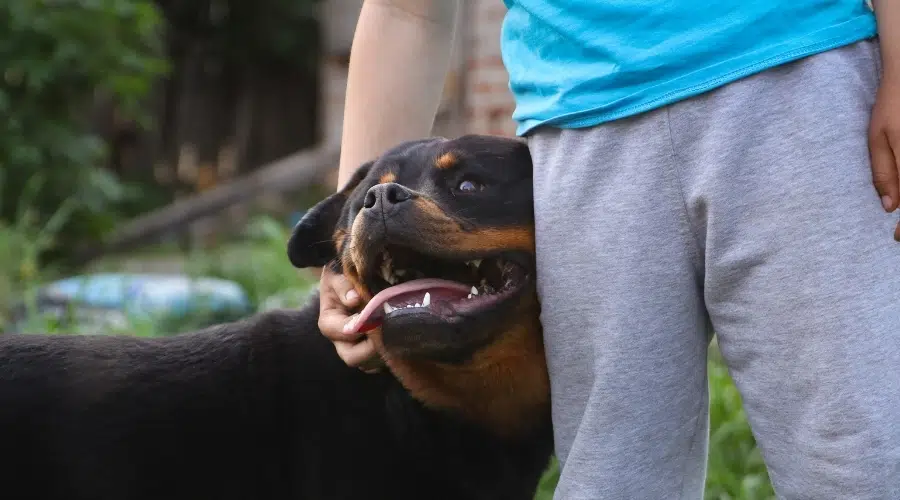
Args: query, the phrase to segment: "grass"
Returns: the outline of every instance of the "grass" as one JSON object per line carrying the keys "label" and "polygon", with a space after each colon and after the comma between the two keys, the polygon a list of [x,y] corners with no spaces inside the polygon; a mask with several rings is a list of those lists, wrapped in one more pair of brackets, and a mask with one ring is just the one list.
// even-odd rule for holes
{"label": "grass", "polygon": [[[288,229],[271,219],[259,218],[250,225],[245,239],[210,252],[197,252],[183,257],[187,273],[222,278],[239,283],[247,291],[254,310],[276,306],[295,307],[302,304],[317,280],[317,276],[294,269],[286,259],[284,246],[288,236]],[[767,500],[775,498],[767,473],[745,418],[740,397],[717,351],[713,348],[708,363],[710,398],[710,443],[705,496],[706,500]],[[34,228],[25,221],[5,224],[0,220],[0,247],[8,257],[0,267],[0,276],[0,321],[4,306],[9,306],[9,296],[13,291],[28,292],[51,276],[41,276],[35,261],[36,251],[52,237],[47,228]],[[128,322],[120,331],[109,332],[148,336],[172,334],[213,322],[219,319],[198,310],[196,315],[152,321],[140,318],[127,318]],[[552,461],[535,494],[535,500],[550,500],[559,477],[558,463]],[[36,316],[32,329],[53,333],[59,328],[51,321]]]}
{"label": "grass", "polygon": [[767,471],[746,419],[740,396],[717,349],[712,349],[708,360],[708,373],[710,392],[710,433],[705,498],[711,500],[767,500],[776,498]]}
{"label": "grass", "polygon": [[269,217],[259,217],[252,220],[246,231],[246,238],[240,242],[224,246],[215,252],[197,252],[189,256],[186,269],[189,274],[216,277],[234,281],[243,287],[250,296],[250,301],[258,308],[265,307],[267,301],[279,298],[278,304],[286,307],[302,305],[310,289],[319,278],[308,271],[299,271],[288,262],[286,251],[286,246],[290,233],[288,228]]}

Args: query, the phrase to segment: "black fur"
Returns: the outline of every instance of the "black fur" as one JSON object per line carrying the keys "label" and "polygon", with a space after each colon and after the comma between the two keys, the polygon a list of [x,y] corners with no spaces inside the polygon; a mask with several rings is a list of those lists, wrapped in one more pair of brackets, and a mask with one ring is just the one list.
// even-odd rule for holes
{"label": "black fur", "polygon": [[368,375],[344,365],[316,326],[319,301],[315,299],[302,310],[274,312],[176,337],[145,339],[125,337],[0,335],[0,451],[3,455],[0,482],[4,498],[71,500],[388,499],[530,499],[551,452],[549,425],[516,442],[505,442],[474,426],[421,407],[390,374]]}

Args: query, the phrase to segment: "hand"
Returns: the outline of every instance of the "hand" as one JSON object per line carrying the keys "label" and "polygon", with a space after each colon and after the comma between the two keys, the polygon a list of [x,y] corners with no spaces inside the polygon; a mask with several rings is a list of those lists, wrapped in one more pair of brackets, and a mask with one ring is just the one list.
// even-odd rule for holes
{"label": "hand", "polygon": [[367,373],[374,373],[381,370],[381,361],[377,354],[372,341],[363,334],[354,332],[346,333],[345,328],[355,316],[350,316],[348,312],[360,305],[360,297],[345,277],[331,271],[325,265],[320,280],[320,312],[318,324],[320,330],[334,345],[339,356],[348,366],[357,367]]}
{"label": "hand", "polygon": [[[885,75],[877,94],[870,121],[869,132],[869,144],[873,177],[874,184],[886,211],[892,212],[900,206],[900,80]],[[900,241],[900,224],[897,225],[894,236],[895,240]]]}

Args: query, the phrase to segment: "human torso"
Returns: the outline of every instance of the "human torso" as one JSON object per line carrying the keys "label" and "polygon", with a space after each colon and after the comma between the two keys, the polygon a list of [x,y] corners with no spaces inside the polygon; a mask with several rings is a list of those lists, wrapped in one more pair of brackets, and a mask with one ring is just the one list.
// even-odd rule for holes
{"label": "human torso", "polygon": [[509,10],[502,26],[502,55],[510,77],[510,87],[516,100],[515,117],[520,135],[542,124],[566,127],[590,126],[646,111],[711,89],[737,79],[795,59],[871,37],[876,34],[875,16],[865,0],[720,0],[714,3],[702,0],[504,0]]}

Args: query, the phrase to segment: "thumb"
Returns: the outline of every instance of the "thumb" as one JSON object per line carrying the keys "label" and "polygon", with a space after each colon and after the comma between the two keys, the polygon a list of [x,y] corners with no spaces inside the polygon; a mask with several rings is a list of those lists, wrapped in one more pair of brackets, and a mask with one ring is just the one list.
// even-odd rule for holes
{"label": "thumb", "polygon": [[898,173],[896,159],[887,135],[883,130],[879,128],[870,132],[869,143],[873,181],[876,190],[881,198],[882,204],[886,211],[891,212],[895,210],[900,202],[900,181],[898,181]]}

